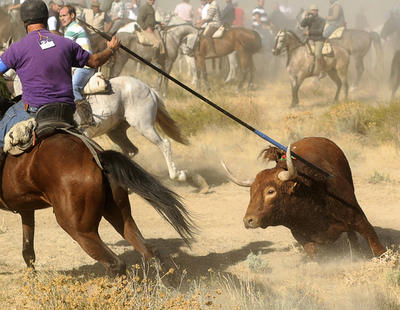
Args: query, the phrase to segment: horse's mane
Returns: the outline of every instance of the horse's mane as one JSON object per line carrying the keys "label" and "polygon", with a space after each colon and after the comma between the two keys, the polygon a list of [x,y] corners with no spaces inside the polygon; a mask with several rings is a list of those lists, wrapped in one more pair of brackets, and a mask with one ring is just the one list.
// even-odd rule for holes
{"label": "horse's mane", "polygon": [[298,43],[304,44],[302,41],[295,32],[291,30],[287,30],[286,32],[290,34],[298,41],[300,42]]}

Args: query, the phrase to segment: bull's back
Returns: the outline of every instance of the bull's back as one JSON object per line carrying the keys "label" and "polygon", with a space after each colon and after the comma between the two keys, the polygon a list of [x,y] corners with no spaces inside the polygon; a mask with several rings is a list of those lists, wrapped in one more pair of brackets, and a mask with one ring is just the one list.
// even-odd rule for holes
{"label": "bull's back", "polygon": [[334,176],[339,176],[345,179],[354,188],[351,170],[347,158],[341,149],[332,141],[326,138],[318,137],[309,137],[298,141],[292,145],[292,151]]}

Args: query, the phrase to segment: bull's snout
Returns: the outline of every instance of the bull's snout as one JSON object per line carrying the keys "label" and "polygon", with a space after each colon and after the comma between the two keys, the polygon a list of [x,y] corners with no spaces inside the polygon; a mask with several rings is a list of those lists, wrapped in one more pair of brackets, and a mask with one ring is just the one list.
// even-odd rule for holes
{"label": "bull's snout", "polygon": [[245,216],[244,219],[243,218],[245,228],[250,229],[258,228],[260,226],[259,223],[258,219],[254,216]]}

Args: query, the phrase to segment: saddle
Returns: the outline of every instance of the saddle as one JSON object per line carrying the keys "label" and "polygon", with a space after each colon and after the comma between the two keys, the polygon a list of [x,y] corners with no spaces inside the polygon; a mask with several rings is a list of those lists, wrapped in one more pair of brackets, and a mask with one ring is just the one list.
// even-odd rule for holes
{"label": "saddle", "polygon": [[[341,39],[346,28],[347,27],[343,26],[338,28],[329,36],[329,39]],[[324,26],[327,27],[327,26],[328,25]]]}
{"label": "saddle", "polygon": [[224,25],[223,25],[221,26],[217,29],[217,30],[212,36],[213,39],[218,39],[222,38],[226,30]]}
{"label": "saddle", "polygon": [[[334,56],[334,51],[331,42],[328,40],[327,39],[324,43],[322,50],[322,54],[323,56],[332,57]],[[315,56],[315,41],[309,40],[307,43],[308,51],[310,55]]]}
{"label": "saddle", "polygon": [[77,127],[73,118],[74,108],[71,104],[63,103],[52,103],[42,106],[36,113],[36,117],[15,124],[8,132],[5,137],[3,151],[12,155],[20,155],[37,144],[37,141],[42,140],[58,132],[58,129],[64,128],[65,129],[71,129]]}

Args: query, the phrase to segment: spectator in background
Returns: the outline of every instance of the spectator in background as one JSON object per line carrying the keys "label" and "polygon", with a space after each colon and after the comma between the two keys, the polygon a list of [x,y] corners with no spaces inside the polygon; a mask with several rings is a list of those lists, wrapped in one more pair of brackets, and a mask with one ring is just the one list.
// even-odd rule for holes
{"label": "spectator in background", "polygon": [[[203,7],[201,13],[201,20],[203,20],[207,18],[209,6],[210,6],[209,2],[206,0],[202,0],[202,3]],[[206,27],[208,23],[204,23],[202,27],[203,28],[205,28]]]}
{"label": "spectator in background", "polygon": [[[24,2],[26,0],[13,0],[11,5],[8,8],[8,12],[10,15],[14,23],[15,22],[20,22],[20,8]],[[2,2],[1,0],[0,2]]]}
{"label": "spectator in background", "polygon": [[[100,8],[100,4],[98,0],[92,0],[91,7],[91,9],[84,8],[82,11],[82,19],[86,22],[91,25],[95,28],[101,31],[108,32],[111,26],[111,19],[107,14],[107,13],[101,11]],[[92,29],[88,29],[89,34],[93,34],[95,33]]]}
{"label": "spectator in background", "polygon": [[369,30],[370,26],[367,18],[365,14],[365,7],[361,7],[355,18],[355,29],[364,30]]}
{"label": "spectator in background", "polygon": [[118,29],[122,27],[126,21],[126,11],[124,2],[121,0],[114,0],[111,7],[110,12],[110,16],[112,20],[112,25],[110,31],[109,29],[110,34],[115,34],[118,30]]}
{"label": "spectator in background", "polygon": [[238,2],[234,2],[233,4],[235,9],[235,18],[232,24],[233,26],[242,27],[244,26],[244,17],[245,13],[243,9],[238,7]]}
{"label": "spectator in background", "polygon": [[222,12],[221,13],[221,21],[224,26],[231,27],[235,18],[235,9],[232,3],[232,0],[226,0],[226,5]]}
{"label": "spectator in background", "polygon": [[60,26],[61,26],[59,17],[59,13],[64,4],[63,0],[51,0],[49,3],[49,7],[48,12],[49,10],[49,16],[47,24],[48,24],[48,30],[53,33],[59,35],[61,35]]}
{"label": "spectator in background", "polygon": [[184,0],[179,4],[177,5],[174,11],[174,14],[179,17],[185,21],[189,23],[192,23],[193,19],[193,9],[192,5],[189,4],[189,0]]}
{"label": "spectator in background", "polygon": [[275,3],[273,7],[273,10],[268,19],[268,22],[275,34],[278,30],[282,29],[285,29],[287,24],[287,19],[286,15],[283,14],[280,9],[280,5],[277,3]]}
{"label": "spectator in background", "polygon": [[284,2],[279,5],[279,8],[282,13],[287,17],[289,18],[293,17],[293,10],[291,6],[289,5],[287,0],[284,1]]}
{"label": "spectator in background", "polygon": [[130,3],[128,1],[127,6],[127,14],[128,14],[127,18],[132,21],[137,21],[137,20],[139,13],[140,4],[140,0],[131,0]]}

